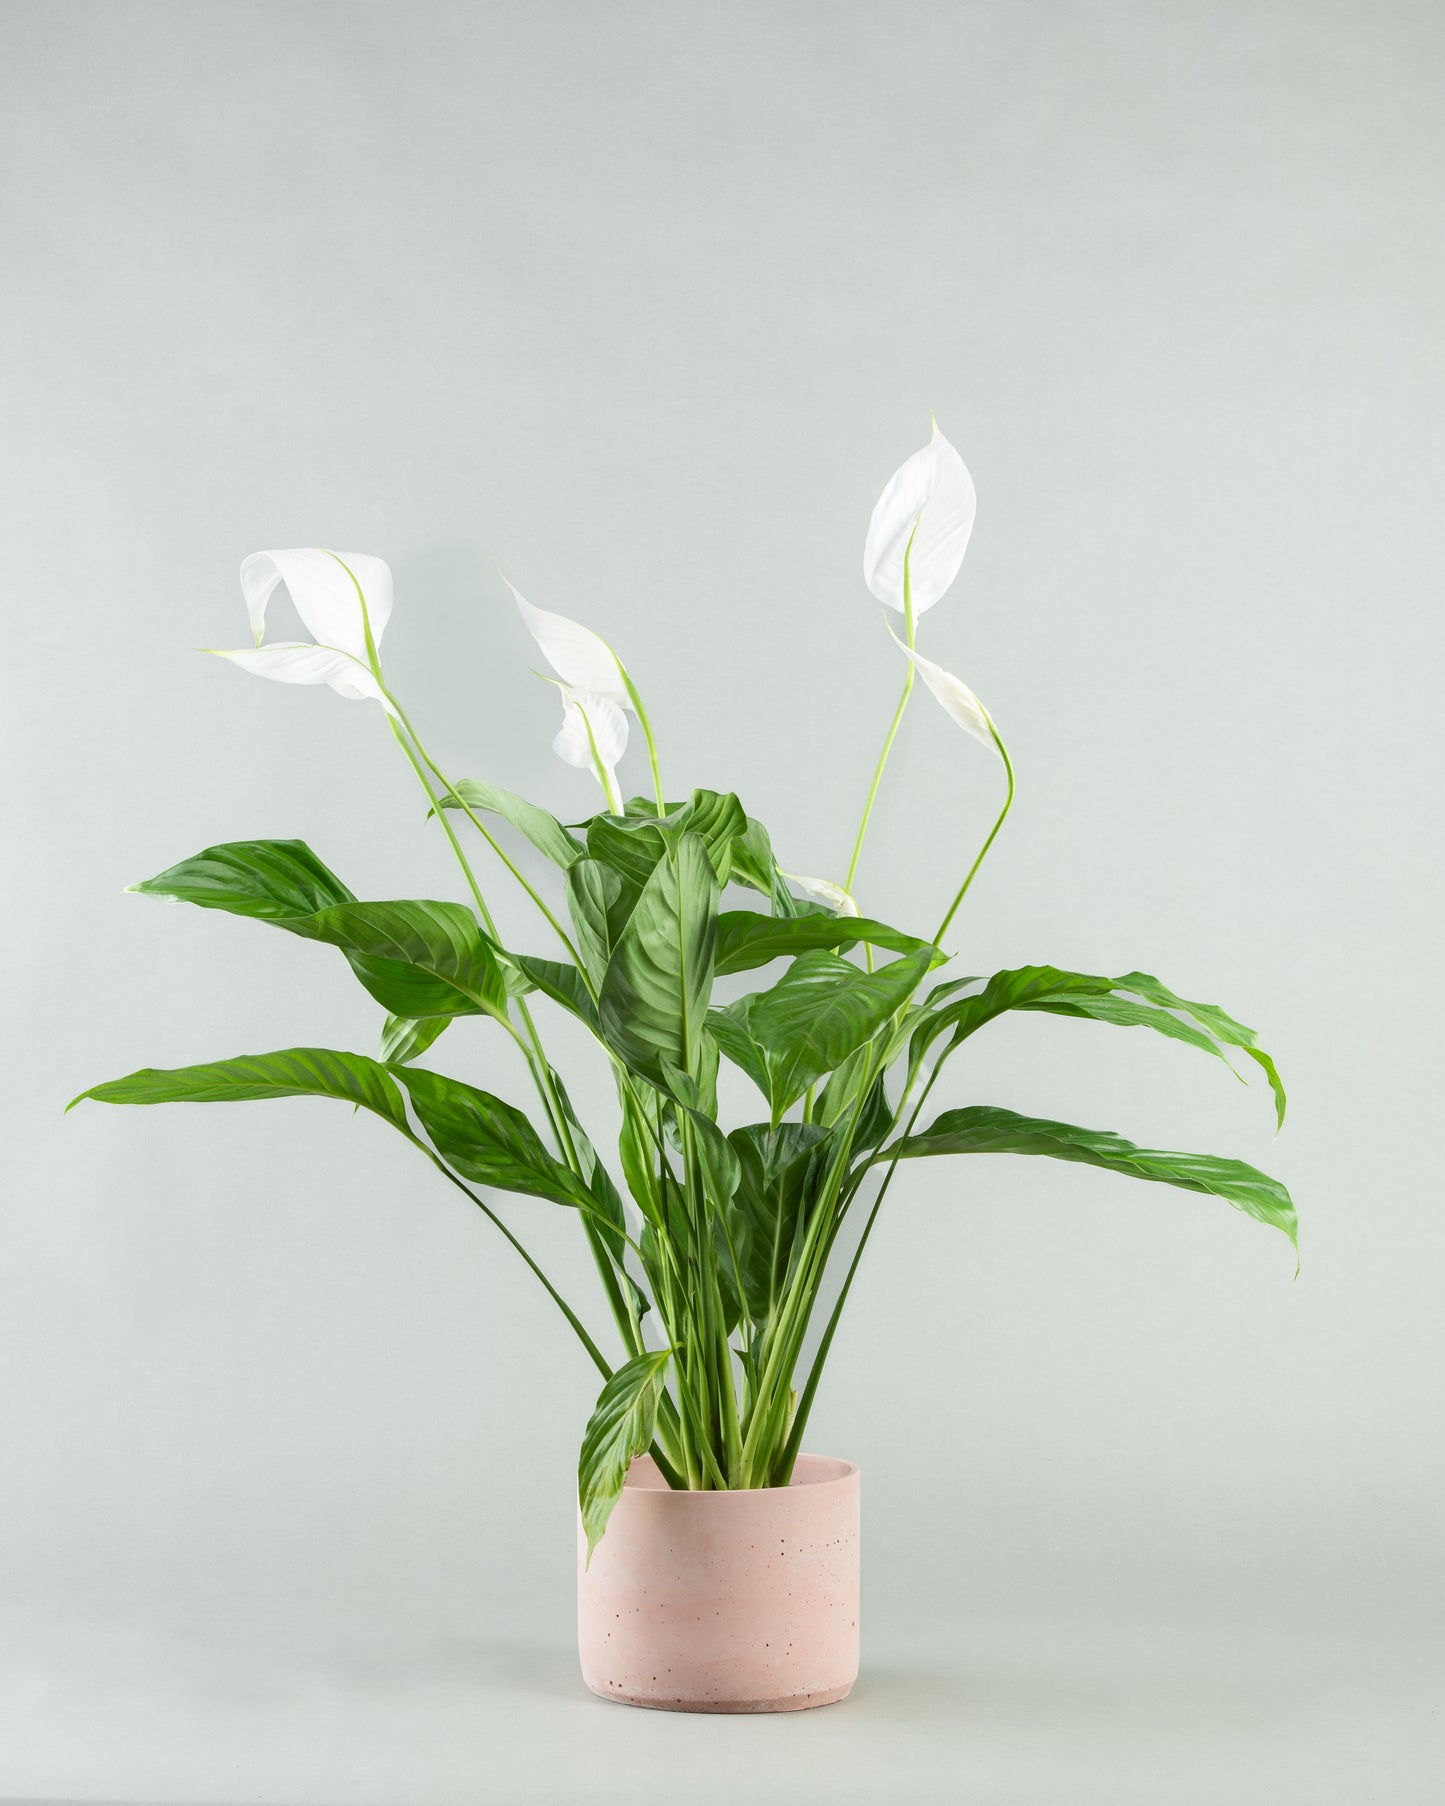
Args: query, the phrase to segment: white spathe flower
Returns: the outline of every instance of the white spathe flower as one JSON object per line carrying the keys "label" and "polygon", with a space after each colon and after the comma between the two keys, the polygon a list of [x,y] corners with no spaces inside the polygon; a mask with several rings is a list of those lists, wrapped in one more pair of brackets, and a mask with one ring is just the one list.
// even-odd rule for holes
{"label": "white spathe flower", "polygon": [[935,663],[910,648],[897,636],[890,623],[886,623],[894,640],[922,677],[926,685],[952,720],[997,755],[1002,758],[992,722],[987,710],[967,684]]}
{"label": "white spathe flower", "polygon": [[829,880],[785,872],[781,872],[784,879],[803,892],[808,900],[819,903],[832,910],[835,915],[841,917],[858,917],[860,912],[851,894],[841,885]]}
{"label": "white spathe flower", "polygon": [[527,627],[551,667],[569,688],[579,693],[605,698],[621,708],[632,707],[619,659],[603,639],[580,623],[531,605],[504,576]]}
{"label": "white spathe flower", "polygon": [[625,752],[628,739],[628,723],[622,708],[609,696],[574,689],[564,684],[558,684],[564,707],[563,723],[552,743],[554,751],[569,765],[594,772],[614,812],[620,811],[621,806],[615,768]]}
{"label": "white spathe flower", "polygon": [[[250,673],[288,683],[325,684],[347,699],[378,700],[390,713],[395,712],[369,665],[366,628],[369,622],[373,647],[379,645],[393,607],[393,579],[388,565],[377,557],[307,548],[253,553],[241,563],[240,579],[255,643],[253,648],[217,651],[218,655]],[[277,588],[283,584],[312,640],[263,643],[267,605]]]}
{"label": "white spathe flower", "polygon": [[976,494],[972,480],[958,452],[942,434],[935,419],[929,444],[905,461],[886,485],[871,517],[864,553],[864,576],[869,589],[881,601],[900,612],[905,612],[904,577],[906,555],[912,608],[915,619],[941,598],[956,577],[966,551],[976,515]]}

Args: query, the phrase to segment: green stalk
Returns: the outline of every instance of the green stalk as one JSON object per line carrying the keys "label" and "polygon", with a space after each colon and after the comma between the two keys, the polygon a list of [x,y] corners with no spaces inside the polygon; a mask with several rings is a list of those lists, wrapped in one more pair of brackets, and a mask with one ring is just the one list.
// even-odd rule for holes
{"label": "green stalk", "polygon": [[973,881],[1010,811],[1015,797],[1015,778],[1014,769],[1003,741],[990,719],[989,726],[995,744],[1004,764],[1007,777],[1007,792],[1004,805],[933,938],[935,946],[940,944]]}
{"label": "green stalk", "polygon": [[912,1132],[942,1065],[941,1059],[935,1066],[921,1093],[895,1150],[859,1240],[839,1295],[812,1363],[799,1403],[792,1428],[779,1465],[783,1477],[775,1483],[786,1484],[800,1449],[802,1437],[827,1358],[854,1278],[873,1227],[901,1156],[898,1150]]}
{"label": "green stalk", "polygon": [[625,667],[618,659],[618,668],[628,695],[643,731],[648,750],[657,813],[660,818],[667,813],[654,734],[640,694]]}
{"label": "green stalk", "polygon": [[[888,729],[872,779],[854,844],[843,888],[851,894],[854,880],[879,787],[914,685],[916,673],[913,663],[909,660],[903,690]],[[922,516],[921,510],[905,547],[903,580],[905,609],[906,643],[910,650],[915,646],[916,626],[912,603],[910,565],[911,547]]]}

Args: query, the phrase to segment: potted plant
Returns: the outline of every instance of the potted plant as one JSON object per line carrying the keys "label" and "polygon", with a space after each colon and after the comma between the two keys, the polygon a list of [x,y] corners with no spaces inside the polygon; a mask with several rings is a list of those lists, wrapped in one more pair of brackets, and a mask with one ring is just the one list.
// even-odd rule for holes
{"label": "potted plant", "polygon": [[[1227,1062],[1234,1051],[1263,1069],[1282,1122],[1285,1091],[1251,1029],[1137,971],[1114,978],[1037,965],[972,979],[947,972],[952,924],[1014,800],[1014,773],[998,727],[971,689],[916,650],[917,623],[954,582],[974,524],[975,490],[961,459],[934,424],[931,440],[892,476],[871,518],[863,560],[867,586],[895,617],[903,682],[841,880],[800,877],[780,867],[767,830],[731,792],[697,788],[681,801],[664,787],[655,735],[631,672],[597,634],[513,595],[558,688],[563,714],[554,749],[600,783],[606,808],[575,826],[490,780],[453,778],[438,766],[386,678],[379,651],[392,609],[392,575],[380,559],[309,550],[256,553],[240,569],[255,645],[220,655],[252,673],[377,703],[455,856],[469,900],[362,901],[300,840],[245,841],[210,847],[133,888],[142,893],[221,910],[339,949],[384,1014],[379,1056],[307,1046],[171,1070],[144,1069],[81,1094],[106,1103],[213,1102],[314,1094],[379,1116],[492,1222],[544,1286],[599,1372],[602,1390],[582,1438],[578,1475],[579,1631],[584,1677],[595,1693],[636,1704],[713,1712],[789,1709],[843,1698],[857,1674],[859,1474],[850,1462],[802,1453],[810,1411],[870,1231],[903,1160],[1004,1152],[1069,1160],[1217,1196],[1296,1240],[1295,1210],[1284,1185],[1238,1160],[1141,1148],[1116,1135],[973,1103],[923,1114],[953,1052],[1003,1013],[1024,1010],[1154,1031]],[[952,719],[1000,762],[1003,807],[930,933],[898,928],[859,911],[853,885],[890,751],[918,676]],[[493,1206],[494,1191],[517,1192],[576,1211],[616,1334],[607,1353]],[[602,1159],[545,1047],[547,1010],[584,1023],[615,1080],[620,1122],[614,1158]],[[440,1038],[466,1017],[516,1045],[536,1093],[531,1112],[434,1067]],[[541,953],[501,945],[475,863],[479,844],[529,896],[550,939]],[[755,1120],[729,1127],[718,1119],[719,1062],[735,1064],[762,1096]],[[633,717],[642,731],[652,780],[647,794],[624,798],[617,775]],[[267,601],[284,585],[312,641],[265,642]],[[519,836],[556,870],[536,885],[515,857]]]}

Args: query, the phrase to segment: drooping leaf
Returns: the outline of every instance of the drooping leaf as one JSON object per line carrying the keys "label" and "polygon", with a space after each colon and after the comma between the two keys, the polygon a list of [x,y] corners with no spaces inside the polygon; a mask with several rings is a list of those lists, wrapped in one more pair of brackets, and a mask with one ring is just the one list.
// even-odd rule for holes
{"label": "drooping leaf", "polygon": [[420,1067],[397,1067],[394,1076],[405,1086],[416,1114],[438,1154],[465,1180],[542,1198],[590,1211],[595,1201],[581,1180],[547,1151],[525,1114],[497,1097],[459,1081]]}
{"label": "drooping leaf", "polygon": [[1223,1157],[1140,1148],[1115,1134],[1027,1116],[996,1107],[974,1106],[943,1113],[928,1129],[881,1150],[874,1161],[949,1154],[1006,1153],[1041,1156],[1091,1165],[1137,1178],[1218,1196],[1263,1223],[1279,1229],[1297,1243],[1296,1209],[1284,1184],[1244,1162]]}
{"label": "drooping leaf", "polygon": [[674,854],[659,859],[613,949],[599,995],[599,1015],[602,1032],[609,1046],[633,1071],[657,1086],[667,1089],[664,1061],[682,1072],[696,1072],[713,976],[718,889],[716,874],[700,837],[685,831]]}
{"label": "drooping leaf", "polygon": [[413,1018],[483,1013],[505,1018],[508,989],[494,946],[467,907],[452,902],[405,901],[340,904],[288,925],[294,931],[343,949],[364,987],[390,1012]]}
{"label": "drooping leaf", "polygon": [[[913,1031],[911,1054],[912,1071],[939,1036],[950,1032],[950,1050],[991,1020],[1011,1009],[1072,1016],[1125,1027],[1143,1027],[1208,1053],[1230,1065],[1221,1043],[1242,1048],[1261,1064],[1270,1079],[1282,1121],[1283,1090],[1272,1062],[1257,1046],[1253,1033],[1213,1006],[1188,1004],[1148,975],[1131,974],[1123,980],[1066,971],[1047,965],[996,972],[977,994],[949,1000],[945,986],[933,995]],[[1187,1012],[1193,1020],[1185,1021],[1175,1011]]]}
{"label": "drooping leaf", "polygon": [[389,1064],[404,1064],[420,1056],[434,1043],[449,1025],[452,1018],[441,1016],[411,1019],[389,1014],[384,1023],[381,1042],[381,1053],[383,1061]]}
{"label": "drooping leaf", "polygon": [[620,1497],[632,1459],[646,1451],[652,1440],[663,1375],[672,1352],[668,1349],[640,1354],[618,1368],[604,1386],[584,1432],[579,1458],[578,1497],[587,1545],[586,1566],[602,1537],[611,1514]]}
{"label": "drooping leaf", "polygon": [[1270,1086],[1276,1106],[1277,1127],[1283,1127],[1287,1102],[1285,1090],[1272,1059],[1259,1045],[1255,1032],[1238,1022],[1218,1006],[1182,999],[1151,974],[1132,972],[1114,981],[1116,989],[1135,994],[1166,1009],[1183,1011],[1223,1045],[1239,1048],[1263,1070]]}
{"label": "drooping leaf", "polygon": [[255,840],[221,844],[207,848],[150,879],[129,887],[136,893],[166,898],[265,921],[286,929],[319,910],[354,901],[353,895],[302,840]]}
{"label": "drooping leaf", "polygon": [[782,919],[747,911],[727,911],[719,914],[716,971],[719,976],[753,969],[781,957],[792,957],[809,950],[838,950],[861,942],[897,952],[913,952],[929,943],[869,918],[816,915]]}
{"label": "drooping leaf", "polygon": [[[457,794],[470,810],[497,813],[555,864],[564,870],[584,855],[584,849],[556,817],[512,791],[482,780],[462,779],[455,786]],[[459,805],[455,797],[448,795],[441,798],[442,807],[456,809]]]}
{"label": "drooping leaf", "polygon": [[364,1056],[325,1048],[301,1047],[173,1069],[142,1069],[121,1078],[94,1086],[73,1100],[67,1109],[86,1099],[115,1104],[139,1105],[172,1102],[243,1102],[297,1096],[330,1097],[370,1110],[410,1136],[404,1105],[394,1079],[385,1067]]}

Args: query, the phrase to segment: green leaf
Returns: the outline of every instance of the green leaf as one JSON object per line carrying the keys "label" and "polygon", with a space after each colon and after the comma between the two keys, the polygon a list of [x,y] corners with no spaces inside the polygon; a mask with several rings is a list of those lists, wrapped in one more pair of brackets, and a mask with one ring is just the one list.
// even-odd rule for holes
{"label": "green leaf", "polygon": [[324,1048],[301,1047],[173,1069],[143,1069],[84,1091],[67,1108],[87,1099],[114,1104],[136,1105],[175,1102],[243,1102],[295,1096],[331,1097],[371,1111],[411,1137],[401,1096],[388,1069],[364,1056]]}
{"label": "green leaf", "polygon": [[586,1023],[595,1035],[600,1033],[597,1009],[577,968],[567,962],[556,962],[529,956],[514,956],[517,965],[536,988]]}
{"label": "green leaf", "polygon": [[[456,794],[473,811],[481,810],[500,815],[549,859],[564,870],[584,855],[584,850],[557,818],[514,792],[482,780],[462,779],[455,786]],[[455,809],[460,806],[455,797],[448,795],[441,798],[441,807]]]}
{"label": "green leaf", "polygon": [[1087,1164],[1140,1179],[1219,1196],[1259,1221],[1280,1229],[1297,1246],[1297,1214],[1287,1189],[1278,1181],[1244,1162],[1220,1157],[1140,1148],[1113,1133],[1023,1116],[1002,1108],[976,1106],[943,1113],[927,1130],[893,1144],[875,1156],[875,1161],[949,1154],[1006,1153],[1041,1156]]}
{"label": "green leaf", "polygon": [[[951,1028],[948,1052],[991,1020],[1011,1009],[1044,1012],[1128,1027],[1141,1026],[1204,1051],[1230,1065],[1221,1043],[1242,1048],[1265,1069],[1276,1097],[1278,1123],[1283,1121],[1284,1093],[1271,1059],[1257,1047],[1253,1033],[1213,1006],[1186,1002],[1149,975],[1135,973],[1121,979],[1065,971],[1051,966],[1032,966],[995,973],[979,993],[945,1002],[947,986],[935,992],[913,1032],[910,1063],[913,1073],[930,1045]],[[1188,1013],[1194,1021],[1182,1021],[1176,1010]]]}
{"label": "green leaf", "polygon": [[574,863],[567,871],[565,884],[568,907],[577,937],[579,952],[595,985],[601,984],[614,947],[636,903],[639,892],[626,886],[616,872],[599,860],[587,857]]}
{"label": "green leaf", "polygon": [[323,910],[292,926],[295,931],[342,949],[364,987],[390,1012],[413,1018],[483,1013],[505,1019],[508,990],[495,948],[467,907],[451,902],[408,900],[391,902],[354,902]]}
{"label": "green leaf", "polygon": [[436,1016],[419,1019],[409,1019],[389,1014],[384,1023],[381,1044],[382,1060],[389,1064],[405,1064],[426,1051],[449,1025],[451,1018]]}
{"label": "green leaf", "polygon": [[652,1441],[662,1378],[672,1350],[641,1353],[617,1369],[602,1389],[583,1436],[578,1467],[578,1497],[587,1544],[586,1565],[603,1535],[610,1516],[621,1495],[632,1459],[646,1451]]}
{"label": "green leaf", "polygon": [[720,976],[756,968],[780,957],[793,957],[809,950],[838,950],[861,942],[901,953],[914,952],[928,943],[882,923],[866,918],[841,918],[827,914],[781,919],[747,911],[727,911],[719,915],[716,972]]}
{"label": "green leaf", "polygon": [[701,838],[685,831],[674,854],[659,859],[613,949],[599,995],[599,1020],[605,1041],[632,1070],[661,1089],[668,1088],[667,1065],[691,1074],[697,1071],[713,975],[718,882]]}
{"label": "green leaf", "polygon": [[757,1080],[770,1099],[774,1122],[823,1075],[832,1071],[873,1036],[903,1006],[940,956],[935,948],[925,946],[870,974],[834,954],[818,951],[802,954],[771,990],[753,995],[710,1015],[709,1024],[724,1053]]}
{"label": "green leaf", "polygon": [[361,904],[302,841],[246,841],[215,846],[133,888],[143,894],[156,895],[263,921],[294,934],[341,948],[363,986],[393,1015],[409,1019],[481,1013],[504,1017],[509,975],[499,962],[499,952],[464,905],[413,900]]}
{"label": "green leaf", "polygon": [[310,916],[318,910],[354,901],[352,894],[302,840],[258,840],[226,843],[210,847],[153,878],[130,887],[133,891],[265,921],[284,928],[294,928],[295,919]]}
{"label": "green leaf", "polygon": [[812,1124],[783,1123],[775,1128],[763,1123],[734,1130],[728,1137],[739,1162],[739,1177],[727,1218],[731,1251],[737,1255],[749,1318],[759,1326],[770,1319],[785,1291],[799,1237],[817,1180],[819,1148],[830,1139],[828,1130]]}
{"label": "green leaf", "polygon": [[1264,1071],[1275,1101],[1277,1129],[1283,1126],[1287,1101],[1284,1087],[1271,1057],[1259,1047],[1255,1032],[1238,1022],[1217,1006],[1183,999],[1150,974],[1132,972],[1114,981],[1116,989],[1131,992],[1167,1009],[1182,1011],[1192,1017],[1200,1026],[1224,1045],[1239,1048]]}
{"label": "green leaf", "polygon": [[440,1157],[464,1179],[591,1211],[595,1199],[581,1180],[548,1152],[523,1112],[491,1094],[426,1069],[407,1066],[396,1069],[395,1076],[405,1086],[417,1116]]}

